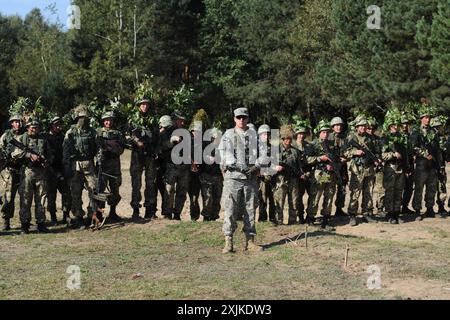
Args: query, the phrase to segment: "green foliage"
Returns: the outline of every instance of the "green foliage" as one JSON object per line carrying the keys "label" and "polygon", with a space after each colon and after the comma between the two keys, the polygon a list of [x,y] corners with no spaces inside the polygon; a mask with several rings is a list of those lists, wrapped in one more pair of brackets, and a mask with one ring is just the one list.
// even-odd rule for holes
{"label": "green foliage", "polygon": [[168,97],[166,106],[168,111],[172,112],[176,110],[180,111],[186,118],[191,118],[194,111],[195,103],[195,94],[193,88],[189,88],[183,84],[179,89],[171,90]]}

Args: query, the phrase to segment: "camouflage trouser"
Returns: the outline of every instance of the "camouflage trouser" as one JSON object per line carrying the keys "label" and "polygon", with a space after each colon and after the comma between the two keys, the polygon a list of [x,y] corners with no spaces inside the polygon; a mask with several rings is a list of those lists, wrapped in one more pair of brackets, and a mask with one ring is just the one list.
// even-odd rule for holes
{"label": "camouflage trouser", "polygon": [[436,202],[439,207],[440,208],[444,208],[447,197],[447,188],[446,190],[447,176],[445,170],[446,169],[444,169],[441,174],[441,175],[438,180],[437,193],[437,200]]}
{"label": "camouflage trouser", "polygon": [[323,195],[323,200],[321,214],[324,216],[330,216],[331,214],[333,200],[336,190],[336,179],[334,175],[330,175],[330,181],[326,182],[319,182],[322,171],[316,170],[313,177],[311,177],[311,192],[308,198],[307,215],[313,217],[317,215],[320,199]]}
{"label": "camouflage trouser", "polygon": [[[375,203],[375,205],[377,209],[377,213],[379,213],[383,211],[385,207],[384,198],[385,200],[385,193],[384,180],[386,177],[386,173],[382,171],[378,172],[376,172],[375,179],[375,186],[374,190],[375,192],[376,190],[376,197],[374,192]],[[403,190],[402,188],[402,192],[403,194]],[[387,182],[390,183],[392,182]]]}
{"label": "camouflage trouser", "polygon": [[163,215],[169,216],[176,215],[176,216],[181,215],[186,199],[186,195],[188,190],[189,185],[190,171],[189,166],[181,165],[168,165],[164,178],[165,184],[165,189],[163,210]]}
{"label": "camouflage trouser", "polygon": [[45,221],[45,206],[47,186],[47,177],[44,169],[40,168],[30,168],[24,167],[23,169],[22,178],[20,186],[20,220],[22,224],[29,224],[31,221],[31,208],[34,197],[35,207],[35,217],[37,224],[43,224]]}
{"label": "camouflage trouser", "polygon": [[141,191],[142,185],[142,174],[145,173],[144,207],[149,208],[154,212],[151,213],[156,213],[157,207],[157,191],[156,186],[157,168],[155,159],[149,156],[142,156],[140,153],[133,151],[131,156],[130,171],[132,186],[132,197],[130,205],[134,209],[140,209],[142,197]]}
{"label": "camouflage trouser", "polygon": [[422,203],[424,188],[426,185],[425,199],[426,209],[432,209],[435,203],[437,187],[437,174],[436,170],[432,167],[431,162],[427,163],[422,160],[417,163],[415,171],[415,190],[413,198],[413,207],[415,211],[420,211],[422,208]]}
{"label": "camouflage trouser", "polygon": [[[108,187],[111,193],[108,203],[108,205],[113,206],[117,206],[121,199],[119,190],[122,183],[120,159],[110,159],[112,160],[107,160],[102,163],[102,172],[106,174],[99,178],[100,179],[99,184],[99,193],[103,193],[106,189]],[[104,208],[104,202],[100,207]]]}
{"label": "camouflage trouser", "polygon": [[402,208],[406,208],[408,207],[410,202],[413,195],[414,189],[414,183],[415,177],[414,173],[409,174],[411,175],[406,175],[405,173],[405,186],[403,194],[402,204]]}
{"label": "camouflage trouser", "polygon": [[194,172],[191,172],[190,174],[188,192],[189,197],[190,201],[190,215],[192,220],[197,220],[200,216],[200,212],[199,199],[201,187],[199,176],[199,174]]}
{"label": "camouflage trouser", "polygon": [[[270,176],[264,177],[259,178],[259,190],[258,194],[259,202],[259,221],[267,221],[268,215],[269,214],[269,221],[275,221],[275,210],[274,197],[272,187],[273,187]],[[268,213],[266,212],[268,208]]]}
{"label": "camouflage trouser", "polygon": [[287,195],[288,201],[288,208],[289,212],[288,221],[290,223],[295,223],[297,218],[298,212],[297,206],[299,201],[298,199],[299,193],[299,177],[292,177],[288,178],[278,174],[275,178],[276,182],[274,192],[274,198],[276,211],[277,215],[277,219],[278,223],[283,224],[283,213],[285,201]]}
{"label": "camouflage trouser", "polygon": [[83,204],[82,199],[82,194],[83,188],[86,188],[88,192],[90,203],[90,207],[94,206],[93,205],[93,199],[94,191],[97,186],[97,179],[94,166],[93,160],[89,161],[83,161],[73,162],[72,165],[73,176],[70,181],[70,186],[72,197],[72,212],[75,217],[83,217],[85,213],[82,207]]}
{"label": "camouflage trouser", "polygon": [[384,203],[385,210],[389,213],[400,213],[402,205],[403,192],[404,188],[405,180],[405,176],[403,172],[394,170],[390,165],[386,165],[384,169],[384,175],[383,184],[385,192]]}
{"label": "camouflage trouser", "polygon": [[353,215],[353,216],[358,214],[359,200],[362,192],[362,199],[361,204],[362,214],[373,214],[373,192],[375,181],[375,175],[363,176],[359,176],[352,171],[350,178],[349,188],[350,192],[350,200],[348,210],[349,215]]}
{"label": "camouflage trouser", "polygon": [[222,229],[225,236],[232,236],[237,228],[237,219],[238,215],[243,216],[243,223],[244,221],[243,232],[247,235],[252,236],[256,235],[255,219],[256,211],[258,204],[258,185],[256,180],[235,179],[227,178],[224,182],[224,208],[225,212],[223,228]]}
{"label": "camouflage trouser", "polygon": [[0,179],[4,186],[2,197],[2,201],[3,203],[1,209],[3,219],[9,219],[13,218],[14,214],[15,206],[15,199],[20,183],[20,173],[14,169],[6,168],[0,174]]}
{"label": "camouflage trouser", "polygon": [[71,207],[71,194],[68,183],[66,179],[60,179],[56,176],[54,174],[48,173],[47,188],[47,210],[52,213],[57,211],[56,203],[57,193],[59,191],[61,195],[62,207],[63,212],[69,212]]}
{"label": "camouflage trouser", "polygon": [[204,173],[200,174],[201,191],[203,203],[202,213],[201,213],[203,217],[211,219],[218,219],[221,207],[220,203],[222,195],[223,187],[223,179],[222,175],[212,175]]}
{"label": "camouflage trouser", "polygon": [[156,185],[157,187],[156,193],[158,196],[158,190],[161,197],[161,203],[162,209],[161,207],[161,212],[165,212],[164,207],[164,201],[165,185],[164,180],[165,170],[166,172],[165,166],[158,166],[157,171]]}

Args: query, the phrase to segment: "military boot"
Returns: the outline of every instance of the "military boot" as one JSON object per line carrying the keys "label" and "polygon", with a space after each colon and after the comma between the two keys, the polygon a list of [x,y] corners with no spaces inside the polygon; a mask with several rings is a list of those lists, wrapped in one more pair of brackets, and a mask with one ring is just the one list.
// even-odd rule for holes
{"label": "military boot", "polygon": [[346,214],[343,210],[342,208],[336,208],[335,215],[337,217],[341,217],[346,216]]}
{"label": "military boot", "polygon": [[146,207],[145,212],[144,218],[149,220],[153,218],[155,215],[153,211],[152,211],[150,207]]}
{"label": "military boot", "polygon": [[373,217],[375,216],[371,213],[365,213],[363,216],[363,221],[367,223],[375,223],[378,221]]}
{"label": "military boot", "polygon": [[30,228],[30,224],[28,223],[22,223],[21,226],[21,230],[22,234],[28,234],[30,233],[29,228]]}
{"label": "military boot", "polygon": [[420,211],[421,210],[416,210],[416,216],[415,221],[422,221],[424,219],[425,215],[422,215]]}
{"label": "military boot", "polygon": [[246,240],[245,244],[244,251],[251,251],[258,252],[263,251],[263,248],[255,243],[254,236],[248,235],[246,235]]}
{"label": "military boot", "polygon": [[234,252],[233,243],[233,237],[231,236],[226,236],[225,239],[225,245],[222,251],[222,253],[230,253]]}
{"label": "military boot", "polygon": [[69,211],[64,211],[63,214],[63,218],[62,223],[68,225],[70,225],[70,221],[71,221],[69,213]]}
{"label": "military boot", "polygon": [[140,212],[139,208],[134,208],[133,211],[132,217],[132,221],[136,223],[137,222],[143,221],[142,220],[142,218],[140,216]]}
{"label": "military boot", "polygon": [[38,223],[37,225],[37,229],[39,233],[49,233],[50,231],[45,225],[44,223]]}
{"label": "military boot", "polygon": [[398,216],[394,213],[390,212],[392,213],[388,213],[389,218],[388,221],[391,224],[396,224],[400,223],[398,221]]}
{"label": "military boot", "polygon": [[305,218],[304,217],[304,213],[300,213],[299,215],[299,219],[298,224],[304,225],[306,222]]}
{"label": "military boot", "polygon": [[398,223],[401,224],[405,223],[405,222],[401,216],[400,217],[400,212],[397,212],[396,215]]}
{"label": "military boot", "polygon": [[315,220],[316,219],[312,216],[308,215],[307,216],[305,220],[305,223],[310,226],[314,224]]}
{"label": "military boot", "polygon": [[353,227],[358,225],[358,223],[356,217],[357,216],[352,215],[350,218],[350,223],[349,221],[350,226],[352,226]]}
{"label": "military boot", "polygon": [[329,224],[329,218],[328,216],[324,216],[320,227],[322,230],[329,231],[335,231],[335,228]]}
{"label": "military boot", "polygon": [[52,226],[56,226],[58,223],[57,219],[56,212],[52,211],[51,213],[50,211],[51,224]]}
{"label": "military boot", "polygon": [[181,218],[180,214],[174,214],[172,220],[181,220]]}
{"label": "military boot", "polygon": [[84,217],[77,217],[74,223],[74,228],[80,230],[85,230],[86,228],[85,222],[83,218]]}
{"label": "military boot", "polygon": [[447,215],[448,213],[443,204],[442,203],[439,207],[438,213],[439,211],[440,216],[442,216],[442,217]]}
{"label": "military boot", "polygon": [[435,218],[435,213],[433,209],[434,208],[427,208],[426,215],[426,217],[431,218]]}
{"label": "military boot", "polygon": [[415,214],[415,212],[407,207],[408,206],[403,206],[402,211],[403,214]]}
{"label": "military boot", "polygon": [[116,206],[111,206],[108,218],[113,222],[121,222],[122,220],[122,219],[118,214],[117,216],[116,210]]}
{"label": "military boot", "polygon": [[11,230],[10,221],[10,219],[9,218],[5,218],[4,220],[4,224],[2,229],[3,231],[7,231]]}

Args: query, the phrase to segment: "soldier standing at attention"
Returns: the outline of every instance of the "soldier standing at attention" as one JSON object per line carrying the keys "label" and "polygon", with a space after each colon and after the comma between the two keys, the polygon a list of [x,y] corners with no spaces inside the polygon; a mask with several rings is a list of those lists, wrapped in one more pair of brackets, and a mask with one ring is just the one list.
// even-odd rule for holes
{"label": "soldier standing at attention", "polygon": [[318,123],[315,132],[318,136],[309,146],[305,151],[308,164],[313,167],[313,174],[311,177],[311,193],[308,200],[306,223],[311,225],[314,221],[314,218],[317,214],[320,200],[323,195],[323,199],[321,213],[323,217],[321,228],[332,232],[334,229],[329,222],[331,215],[332,203],[336,190],[336,169],[332,164],[332,158],[337,158],[338,154],[329,141],[329,133],[331,129],[329,125],[324,119]]}
{"label": "soldier standing at attention", "polygon": [[142,184],[142,176],[144,173],[145,184],[144,199],[145,215],[145,219],[151,219],[156,217],[157,203],[157,191],[156,187],[157,169],[157,157],[159,145],[159,140],[157,128],[149,127],[150,107],[150,99],[143,98],[137,101],[136,105],[139,109],[139,115],[144,125],[139,125],[135,123],[130,123],[130,128],[126,139],[132,146],[130,169],[131,180],[132,184],[132,197],[130,205],[133,209],[132,218],[134,222],[138,222],[142,221],[140,214],[142,196],[141,192]]}
{"label": "soldier standing at attention", "polygon": [[[435,214],[433,207],[435,203],[437,187],[437,172],[441,158],[438,133],[430,127],[431,113],[427,106],[424,106],[420,112],[420,119],[421,123],[420,128],[414,130],[411,136],[411,141],[416,159],[415,160],[415,190],[413,198],[413,206],[417,216],[416,220],[420,221],[427,217],[434,218]],[[424,189],[426,185],[425,202],[427,210],[425,214],[421,213]]]}
{"label": "soldier standing at attention", "polygon": [[341,164],[341,169],[340,174],[342,178],[342,183],[337,183],[337,188],[335,204],[336,208],[335,216],[344,216],[346,215],[343,209],[345,205],[345,199],[346,189],[348,182],[348,177],[347,160],[344,156],[345,145],[347,136],[344,130],[344,121],[339,117],[334,117],[330,122],[330,124],[332,131],[329,136],[329,139],[339,155],[339,160]]}
{"label": "soldier standing at attention", "polygon": [[244,250],[262,250],[262,247],[255,244],[254,238],[256,234],[255,219],[255,214],[258,203],[258,190],[257,179],[260,169],[257,160],[258,153],[256,131],[250,130],[248,126],[249,116],[247,108],[239,108],[234,111],[234,117],[235,127],[227,130],[223,136],[219,147],[221,158],[221,168],[224,173],[224,202],[225,214],[223,228],[223,232],[225,236],[225,246],[222,252],[227,253],[234,251],[233,244],[233,236],[237,226],[236,220],[239,215],[243,216],[244,228],[246,239]]}
{"label": "soldier standing at attention", "polygon": [[303,200],[305,193],[306,193],[310,196],[311,181],[310,180],[312,168],[307,162],[305,152],[309,146],[310,142],[306,141],[306,137],[308,136],[310,129],[309,125],[304,124],[299,126],[295,129],[294,142],[294,146],[300,151],[301,155],[301,159],[303,167],[302,170],[302,174],[299,181],[299,190],[298,203],[297,207],[298,209],[299,223],[304,225],[305,221],[305,206]]}
{"label": "soldier standing at attention", "polygon": [[51,150],[44,134],[40,132],[41,126],[38,120],[30,118],[26,126],[28,131],[16,139],[27,148],[25,149],[16,148],[11,155],[15,159],[24,159],[24,165],[21,170],[22,177],[20,187],[20,200],[21,206],[20,211],[21,231],[28,235],[31,221],[31,209],[33,198],[35,203],[35,217],[37,224],[37,228],[38,232],[46,233],[50,231],[45,227],[45,209],[44,202],[46,198],[47,186],[47,165],[53,161],[52,157]]}
{"label": "soldier standing at attention", "polygon": [[413,195],[414,187],[414,156],[411,144],[411,129],[412,121],[410,116],[403,114],[401,118],[401,133],[405,138],[407,142],[408,156],[409,167],[405,173],[405,185],[403,194],[402,207],[402,214],[414,214],[414,211],[408,207],[410,202]]}
{"label": "soldier standing at attention", "polygon": [[446,164],[446,160],[448,152],[447,147],[447,140],[445,136],[445,125],[447,121],[447,117],[443,116],[439,116],[431,120],[431,124],[432,128],[436,131],[439,137],[440,154],[441,154],[439,161],[438,168],[438,177],[437,198],[436,203],[438,206],[438,212],[442,217],[448,214],[445,208],[445,204],[447,197],[447,188],[446,190],[447,177],[445,168]]}
{"label": "soldier standing at attention", "polygon": [[296,148],[292,146],[293,135],[294,133],[289,126],[283,126],[280,131],[280,136],[281,140],[279,158],[280,159],[279,164],[275,166],[276,173],[274,177],[274,182],[275,186],[274,195],[275,205],[277,216],[276,224],[283,225],[283,217],[284,205],[287,195],[289,212],[288,221],[289,225],[295,224],[297,219],[298,211],[299,182],[301,175],[302,164],[301,161],[301,153]]}
{"label": "soldier standing at attention", "polygon": [[[98,162],[97,164],[101,166],[102,173],[106,174],[99,177],[99,193],[103,193],[108,186],[111,193],[110,199],[108,199],[108,203],[110,206],[110,210],[108,218],[113,222],[123,221],[116,211],[116,208],[121,199],[119,190],[122,183],[121,167],[120,156],[123,154],[125,145],[125,139],[121,132],[114,128],[114,121],[116,117],[113,112],[105,112],[102,117],[103,127],[98,130],[97,135],[97,143],[99,147]],[[104,208],[105,203],[101,203],[101,208]]]}
{"label": "soldier standing at attention", "polygon": [[[349,143],[344,155],[351,160],[349,165],[350,173],[350,181],[349,185],[350,193],[350,201],[348,211],[350,218],[350,226],[357,226],[356,214],[358,214],[359,200],[362,194],[361,208],[364,222],[375,222],[376,220],[372,217],[373,213],[373,204],[372,199],[375,180],[375,165],[379,165],[379,161],[371,158],[366,152],[376,153],[376,147],[374,141],[366,134],[367,125],[367,121],[364,117],[358,116],[355,121],[356,132],[348,138]],[[356,142],[359,146],[351,145],[352,140]],[[361,149],[362,146],[366,151]]]}
{"label": "soldier standing at attention", "polygon": [[70,128],[66,133],[63,145],[63,163],[66,178],[70,178],[70,186],[72,197],[72,214],[76,217],[75,227],[81,229],[85,229],[84,217],[85,213],[82,208],[82,191],[85,187],[89,193],[90,206],[93,207],[94,201],[94,192],[97,186],[97,180],[94,163],[94,158],[97,153],[97,133],[90,125],[89,119],[86,106],[77,106],[75,113],[75,120],[77,123]]}
{"label": "soldier standing at attention", "polygon": [[267,124],[262,124],[258,130],[258,143],[259,157],[261,160],[261,174],[258,178],[259,190],[259,213],[258,222],[263,222],[268,220],[274,223],[276,223],[274,198],[272,186],[272,175],[274,173],[270,170],[271,160],[271,143],[270,139],[271,129]]}
{"label": "soldier standing at attention", "polygon": [[3,193],[1,198],[2,202],[1,210],[4,223],[2,230],[7,231],[11,230],[10,221],[14,216],[15,206],[15,199],[20,183],[20,163],[13,161],[10,157],[12,151],[14,147],[9,142],[22,134],[22,116],[17,114],[10,115],[9,121],[11,129],[6,130],[0,138],[0,151],[5,156],[6,166],[0,173],[0,179],[4,185]]}
{"label": "soldier standing at attention", "polygon": [[407,144],[406,137],[399,132],[399,126],[401,121],[400,114],[394,110],[392,111],[388,111],[385,118],[384,128],[388,131],[382,141],[382,158],[385,163],[384,168],[384,177],[383,182],[385,193],[384,202],[384,206],[387,213],[386,218],[392,224],[398,224],[399,222],[403,222],[399,217],[401,210],[405,177],[405,172],[408,171],[409,163]]}

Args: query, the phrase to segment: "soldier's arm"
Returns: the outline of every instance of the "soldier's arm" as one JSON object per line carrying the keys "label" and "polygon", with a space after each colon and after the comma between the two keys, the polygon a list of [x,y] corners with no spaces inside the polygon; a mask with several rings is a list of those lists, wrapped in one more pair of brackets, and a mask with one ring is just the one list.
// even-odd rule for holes
{"label": "soldier's arm", "polygon": [[320,161],[319,159],[322,155],[314,144],[310,144],[306,150],[305,148],[305,152],[307,164],[312,165],[313,165],[319,162]]}
{"label": "soldier's arm", "polygon": [[[27,152],[25,151],[27,150],[21,150],[21,149],[14,146],[13,145],[11,151],[11,155],[12,159],[16,160],[26,158],[31,158],[31,154]],[[17,137],[12,138],[15,139],[21,143],[23,144],[23,135]]]}

